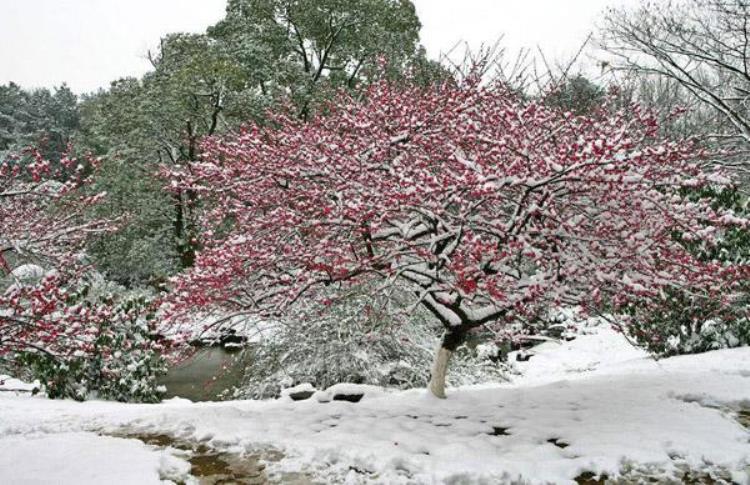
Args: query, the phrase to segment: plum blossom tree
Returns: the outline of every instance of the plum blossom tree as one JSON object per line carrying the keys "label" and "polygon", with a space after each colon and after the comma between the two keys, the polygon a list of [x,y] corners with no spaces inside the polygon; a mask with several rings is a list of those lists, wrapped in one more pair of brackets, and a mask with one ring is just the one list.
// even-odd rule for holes
{"label": "plum blossom tree", "polygon": [[145,302],[132,300],[118,303],[108,298],[89,298],[88,269],[83,252],[86,241],[93,235],[114,230],[117,220],[90,218],[89,211],[100,202],[104,194],[89,195],[83,190],[91,181],[90,173],[99,161],[89,158],[82,160],[64,155],[59,164],[52,164],[35,151],[29,151],[30,163],[10,159],[0,164],[0,282],[6,281],[0,292],[0,363],[21,365],[35,377],[41,378],[50,397],[71,397],[82,399],[95,387],[102,397],[152,399],[154,386],[152,369],[159,366],[160,359],[152,342],[147,339],[148,329],[142,318]]}
{"label": "plum blossom tree", "polygon": [[[0,164],[0,256],[12,252],[19,258],[55,268],[67,267],[76,261],[76,254],[81,251],[87,238],[93,233],[99,233],[112,229],[111,221],[90,220],[85,217],[87,210],[99,202],[104,194],[98,194],[91,196],[83,195],[78,189],[88,183],[90,169],[98,163],[94,158],[83,161],[65,155],[58,164],[53,165],[37,151],[28,150],[29,162],[18,160],[8,160]],[[0,262],[7,272],[10,268],[4,257]]]}
{"label": "plum blossom tree", "polygon": [[685,196],[685,190],[709,185],[718,189],[731,183],[721,172],[705,172],[699,161],[705,154],[689,142],[659,141],[655,118],[637,106],[603,107],[588,116],[578,116],[519,97],[501,83],[484,83],[477,75],[427,88],[384,81],[373,84],[360,99],[341,93],[327,108],[328,114],[305,124],[291,116],[277,115],[269,125],[248,124],[240,133],[205,140],[202,159],[173,174],[175,187],[193,190],[203,201],[204,247],[193,270],[176,280],[170,308],[173,314],[213,306],[238,314],[278,315],[292,308],[301,299],[327,299],[331,289],[369,282],[386,292],[406,286],[415,304],[423,305],[446,328],[432,370],[431,393],[445,397],[444,380],[450,356],[472,330],[481,326],[500,327],[566,303],[594,311],[605,307],[615,314],[628,308],[659,306],[668,290],[683,290],[694,297],[728,303],[746,268],[695,258],[683,243],[714,245],[726,226],[747,226],[747,220]]}

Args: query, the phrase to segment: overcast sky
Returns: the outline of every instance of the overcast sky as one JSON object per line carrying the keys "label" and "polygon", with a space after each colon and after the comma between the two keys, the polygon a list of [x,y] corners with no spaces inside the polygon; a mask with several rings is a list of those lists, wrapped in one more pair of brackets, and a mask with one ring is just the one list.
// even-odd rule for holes
{"label": "overcast sky", "polygon": [[[221,18],[224,12],[225,0],[0,0],[0,84],[13,81],[25,87],[54,86],[66,81],[76,92],[85,92],[108,86],[109,82],[122,76],[143,74],[150,67],[145,58],[147,50],[157,45],[160,37],[166,33],[182,31],[201,32]],[[482,43],[492,43],[504,34],[503,44],[514,50],[522,46],[534,48],[538,45],[551,56],[569,56],[574,53],[601,17],[601,12],[612,3],[633,2],[637,0],[414,0],[423,25],[422,40],[430,55],[436,57],[460,41],[465,41],[475,47]]]}

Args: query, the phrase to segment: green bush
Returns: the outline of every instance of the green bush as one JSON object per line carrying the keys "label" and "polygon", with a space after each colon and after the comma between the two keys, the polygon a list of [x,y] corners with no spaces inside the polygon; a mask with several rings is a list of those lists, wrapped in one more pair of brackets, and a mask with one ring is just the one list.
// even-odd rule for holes
{"label": "green bush", "polygon": [[[736,296],[728,308],[708,296],[690,295],[678,290],[665,295],[665,304],[659,307],[660,311],[646,314],[635,308],[630,312],[633,319],[627,330],[638,344],[658,356],[667,356],[702,352],[724,348],[750,345],[750,320],[748,312],[750,300],[750,281]],[[743,228],[731,228],[718,235],[714,245],[698,244],[683,240],[679,233],[674,236],[700,258],[707,261],[717,261],[729,264],[747,264],[750,260],[750,231]],[[727,189],[721,190],[703,189],[691,195],[694,199],[710,199],[715,208],[731,209],[738,216],[748,216],[748,199],[738,189]]]}
{"label": "green bush", "polygon": [[707,299],[698,299],[680,292],[676,292],[668,296],[667,303],[660,312],[647,315],[636,315],[627,330],[637,343],[655,355],[664,357],[684,354],[697,353],[726,348],[750,345],[750,321],[742,312],[748,303],[739,301],[735,305],[737,311],[722,309],[718,303]]}

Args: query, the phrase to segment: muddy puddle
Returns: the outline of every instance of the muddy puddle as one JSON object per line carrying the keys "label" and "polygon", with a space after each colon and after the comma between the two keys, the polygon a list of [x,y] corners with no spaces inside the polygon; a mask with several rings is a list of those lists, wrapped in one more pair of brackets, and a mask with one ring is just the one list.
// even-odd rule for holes
{"label": "muddy puddle", "polygon": [[610,478],[606,474],[598,475],[592,472],[583,472],[573,480],[579,485],[641,485],[648,484],[671,485],[740,485],[732,481],[729,474],[721,470],[714,470],[713,473],[691,470],[678,466],[678,471],[669,478],[662,470],[649,470],[636,468],[628,470],[623,470],[618,478]]}
{"label": "muddy puddle", "polygon": [[301,473],[285,473],[269,476],[266,469],[266,463],[279,461],[283,458],[283,454],[275,450],[267,450],[256,454],[240,453],[235,453],[213,449],[205,444],[181,440],[165,434],[138,434],[122,433],[111,436],[128,439],[136,439],[146,444],[160,449],[173,448],[184,452],[183,458],[190,463],[191,467],[190,475],[197,479],[200,485],[227,485],[231,484],[250,485],[282,484],[287,485],[311,485],[315,483],[308,475]]}

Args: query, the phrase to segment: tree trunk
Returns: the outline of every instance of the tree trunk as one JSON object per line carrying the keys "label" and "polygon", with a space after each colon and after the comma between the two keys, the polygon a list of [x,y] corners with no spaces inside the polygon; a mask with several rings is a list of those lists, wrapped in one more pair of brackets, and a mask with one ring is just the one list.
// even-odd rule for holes
{"label": "tree trunk", "polygon": [[442,399],[446,399],[445,388],[446,377],[450,359],[455,350],[465,341],[465,331],[457,329],[452,329],[446,332],[438,348],[433,365],[431,376],[428,388],[435,397]]}
{"label": "tree trunk", "polygon": [[429,391],[436,397],[442,399],[446,399],[445,390],[445,384],[447,371],[450,358],[453,352],[451,350],[444,348],[442,342],[438,347],[432,369],[430,382],[429,383]]}
{"label": "tree trunk", "polygon": [[178,191],[173,195],[174,203],[174,218],[173,222],[174,234],[174,240],[176,245],[176,249],[180,260],[181,269],[186,269],[193,266],[195,259],[195,249],[191,240],[191,236],[186,219],[186,204],[183,198],[183,191]]}

